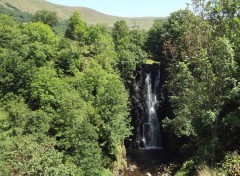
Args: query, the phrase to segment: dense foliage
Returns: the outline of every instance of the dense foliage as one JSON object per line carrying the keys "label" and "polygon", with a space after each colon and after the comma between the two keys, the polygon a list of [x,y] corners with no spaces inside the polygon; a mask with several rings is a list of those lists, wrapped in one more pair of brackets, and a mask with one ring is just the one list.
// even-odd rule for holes
{"label": "dense foliage", "polygon": [[[142,62],[145,56],[141,43],[134,43],[132,35],[140,35],[137,30],[131,35],[127,26],[128,33],[122,42],[129,50],[116,50],[119,46],[112,36],[120,34],[122,29],[113,32],[108,27],[100,25],[94,26],[88,26],[76,11],[69,20],[67,29],[64,37],[59,36],[54,33],[52,28],[57,22],[56,14],[45,11],[39,11],[34,15],[33,22],[18,24],[9,16],[0,14],[0,141],[0,175],[89,175],[111,175],[119,169],[124,169],[124,141],[130,134],[128,91],[124,84],[124,74],[129,73],[129,82],[138,63]],[[134,63],[130,67],[124,68],[120,66],[124,64]],[[124,54],[129,57],[119,57]]]}
{"label": "dense foliage", "polygon": [[[240,124],[239,107],[239,78],[240,34],[239,30],[240,24],[240,2],[232,0],[222,0],[210,1],[192,0],[194,12],[187,10],[182,10],[172,13],[167,20],[157,20],[149,31],[146,46],[152,57],[161,62],[164,75],[165,98],[171,109],[168,114],[168,118],[164,119],[164,123],[165,130],[170,131],[182,140],[183,145],[182,149],[187,150],[188,156],[191,156],[190,168],[194,169],[194,165],[207,164],[212,167],[222,160],[223,156],[229,152],[238,151],[240,146],[239,139]],[[184,173],[178,175],[187,175],[186,171]],[[238,171],[240,166],[235,165]]]}

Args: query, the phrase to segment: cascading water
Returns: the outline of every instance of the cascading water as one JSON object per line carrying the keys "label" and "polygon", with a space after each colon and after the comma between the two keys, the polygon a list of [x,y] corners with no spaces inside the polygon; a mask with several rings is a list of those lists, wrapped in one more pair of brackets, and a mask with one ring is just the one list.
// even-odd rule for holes
{"label": "cascading water", "polygon": [[168,109],[165,97],[164,87],[162,87],[162,83],[164,79],[164,75],[160,75],[160,65],[156,63],[154,64],[146,64],[137,70],[133,83],[131,99],[131,104],[132,106],[131,111],[132,119],[131,123],[133,127],[133,135],[131,139],[127,145],[127,155],[129,159],[133,162],[145,167],[146,166],[158,165],[169,161],[169,158],[173,158],[168,154],[173,153],[176,151],[173,145],[175,145],[174,140],[172,145],[168,142],[173,142],[168,139],[167,133],[163,133],[162,120],[166,116]]}
{"label": "cascading water", "polygon": [[[147,113],[148,119],[147,117],[147,122],[143,124],[143,136],[142,140],[146,149],[152,149],[161,148],[161,138],[160,133],[159,120],[158,120],[156,108],[158,103],[157,96],[157,92],[159,87],[160,77],[160,72],[158,69],[156,73],[154,82],[153,83],[151,73],[148,73],[146,77],[145,82],[147,89],[146,104],[147,102]],[[152,89],[152,83],[154,87]]]}

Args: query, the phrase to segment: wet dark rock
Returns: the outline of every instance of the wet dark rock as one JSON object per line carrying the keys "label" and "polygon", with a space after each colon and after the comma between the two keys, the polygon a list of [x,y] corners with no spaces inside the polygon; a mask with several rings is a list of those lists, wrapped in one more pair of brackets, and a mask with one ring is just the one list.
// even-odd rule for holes
{"label": "wet dark rock", "polygon": [[[136,74],[135,78],[133,82],[133,86],[131,98],[132,106],[131,114],[132,116],[132,125],[134,128],[133,132],[132,141],[129,147],[130,148],[145,148],[145,144],[143,140],[143,126],[148,123],[147,104],[146,100],[147,98],[147,87],[145,82],[147,75],[147,74],[151,74],[152,87],[153,86],[154,87],[156,76],[160,69],[160,68],[159,64],[157,64],[147,65],[147,64],[142,66],[142,68],[137,71]],[[158,120],[160,122],[159,124],[161,127],[161,122],[162,118],[161,113],[160,114],[162,104],[161,99],[161,93],[162,95],[161,86],[161,81],[160,81],[158,86],[157,86],[159,89],[157,95],[157,100],[160,100],[159,101],[155,106],[156,111]]]}

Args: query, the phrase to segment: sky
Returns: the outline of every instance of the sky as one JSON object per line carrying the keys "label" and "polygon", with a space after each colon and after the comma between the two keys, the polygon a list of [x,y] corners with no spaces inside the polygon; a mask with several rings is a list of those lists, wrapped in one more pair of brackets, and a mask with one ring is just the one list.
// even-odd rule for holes
{"label": "sky", "polygon": [[48,1],[55,4],[70,6],[79,6],[91,8],[98,11],[109,15],[125,17],[142,17],[146,16],[157,17],[163,17],[168,16],[173,12],[180,9],[185,9],[187,5],[186,4],[191,2],[191,0],[46,0]]}

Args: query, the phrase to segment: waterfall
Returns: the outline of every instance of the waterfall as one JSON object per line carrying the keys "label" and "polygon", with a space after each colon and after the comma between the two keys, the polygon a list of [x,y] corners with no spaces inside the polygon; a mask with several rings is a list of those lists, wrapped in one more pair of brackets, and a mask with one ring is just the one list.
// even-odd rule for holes
{"label": "waterfall", "polygon": [[147,122],[143,124],[143,135],[142,142],[143,142],[146,149],[149,149],[160,148],[161,146],[160,130],[158,117],[157,114],[157,107],[158,103],[157,96],[157,92],[159,87],[160,77],[160,72],[161,71],[157,70],[157,73],[153,72],[151,72],[157,74],[153,76],[155,76],[155,80],[153,82],[151,73],[147,73],[147,75],[145,81],[146,86],[147,90],[146,102],[147,106],[146,113],[148,117],[147,118]]}
{"label": "waterfall", "polygon": [[132,106],[131,110],[133,130],[133,134],[130,144],[129,142],[129,147],[135,149],[161,149],[163,145],[161,129],[162,129],[161,124],[161,120],[164,114],[162,114],[163,110],[163,102],[160,95],[162,95],[161,79],[160,70],[160,66],[157,64],[146,64],[136,72],[135,78],[133,84],[133,91],[131,96],[131,100]]}

